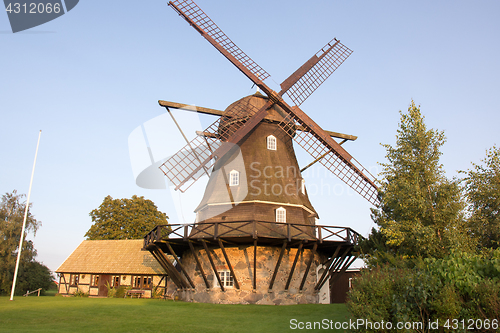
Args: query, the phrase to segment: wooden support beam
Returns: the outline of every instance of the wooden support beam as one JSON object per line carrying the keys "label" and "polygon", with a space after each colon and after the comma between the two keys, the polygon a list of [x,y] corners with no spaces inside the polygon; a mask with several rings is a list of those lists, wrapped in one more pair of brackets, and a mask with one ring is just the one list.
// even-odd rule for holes
{"label": "wooden support beam", "polygon": [[188,287],[187,283],[184,280],[177,270],[170,261],[160,249],[155,245],[154,244],[154,248],[150,251],[160,264],[167,272],[167,273],[172,279],[177,286],[178,287],[183,289]]}
{"label": "wooden support beam", "polygon": [[191,241],[188,241],[189,246],[194,257],[197,265],[200,271],[204,281],[207,289],[210,288],[209,283],[206,276],[202,266],[199,260]]}
{"label": "wooden support beam", "polygon": [[166,242],[166,244],[170,252],[171,253],[184,274],[192,288],[195,288],[195,286],[181,262],[180,260],[171,246],[169,242]]}
{"label": "wooden support beam", "polygon": [[269,289],[270,290],[272,290],[273,285],[282,259],[287,245],[287,240],[284,240],[283,243],[278,260],[276,264],[274,272],[270,282]]}
{"label": "wooden support beam", "polygon": [[288,290],[289,286],[291,282],[294,270],[295,270],[296,264],[301,253],[303,246],[303,242],[301,242],[297,250],[296,255],[294,259],[294,261],[290,270],[290,272],[285,286],[285,290]]}
{"label": "wooden support beam", "polygon": [[[164,274],[161,279],[155,288],[155,290],[159,289],[157,288],[161,286],[161,283],[165,280],[166,282],[166,277]],[[166,287],[166,283],[165,281],[165,286],[163,296],[165,295],[167,291]]]}
{"label": "wooden support beam", "polygon": [[333,286],[335,283],[345,272],[354,261],[357,257],[356,256],[352,256],[352,258],[350,258],[346,261],[344,265],[331,281],[329,286]]}
{"label": "wooden support beam", "polygon": [[329,279],[331,275],[337,268],[338,267],[344,263],[346,258],[347,253],[351,251],[352,247],[348,247],[344,252],[340,258],[340,259],[335,262],[330,268],[328,271],[328,273],[325,278],[321,281],[319,281],[315,288],[317,290],[321,289],[325,282]]}
{"label": "wooden support beam", "polygon": [[66,281],[64,273],[62,273],[62,276],[61,274],[63,281],[64,279],[64,285],[66,290],[66,294],[67,294],[69,293],[68,284]]}
{"label": "wooden support beam", "polygon": [[170,268],[165,265],[160,258],[155,252],[156,250],[155,248],[151,248],[149,251],[157,261],[167,273],[167,275],[171,277],[171,279],[178,288],[183,288],[182,284],[178,281],[176,277],[170,272]]}
{"label": "wooden support beam", "polygon": [[224,111],[217,110],[208,108],[191,105],[172,102],[160,100],[158,102],[160,106],[174,108],[183,110],[188,111],[211,115],[222,116],[224,115]]}
{"label": "wooden support beam", "polygon": [[222,291],[225,291],[222,282],[218,273],[215,265],[211,256],[208,248],[205,241],[203,240],[201,241],[206,252],[213,270],[216,277],[218,281],[220,287]]}
{"label": "wooden support beam", "polygon": [[168,267],[167,271],[171,277],[173,277],[179,282],[175,284],[183,289],[189,288],[188,284],[177,270],[177,269],[171,262],[165,254],[158,248],[156,248],[155,252],[157,256],[163,264],[164,267]]}
{"label": "wooden support beam", "polygon": [[307,264],[306,269],[303,276],[299,289],[300,290],[302,290],[304,285],[307,278],[308,273],[315,256],[318,244],[319,243],[315,242],[311,253],[310,259]]}
{"label": "wooden support beam", "polygon": [[[168,108],[174,108],[194,112],[210,115],[221,116],[225,116],[225,111],[190,105],[160,100],[158,102],[160,106]],[[357,136],[350,135],[336,132],[328,131],[325,130],[326,133],[332,137],[338,138],[340,139],[349,140],[353,141],[357,139]],[[296,129],[300,131],[309,131],[301,125],[297,126],[296,125]],[[201,132],[197,135],[205,135],[209,137],[215,133],[207,133]]]}
{"label": "wooden support beam", "polygon": [[314,289],[317,290],[317,286],[322,282],[328,272],[330,267],[336,258],[341,248],[341,245],[338,245],[334,253],[330,259],[327,262],[325,266],[325,269],[323,273],[317,283]]}
{"label": "wooden support beam", "polygon": [[232,266],[226,252],[222,242],[220,238],[219,237],[218,242],[220,247],[223,253],[225,259],[230,271],[233,278],[235,287],[238,289],[240,289],[240,287],[237,278],[235,274]]}
{"label": "wooden support beam", "polygon": [[253,282],[253,289],[256,290],[257,272],[256,273],[257,267],[257,239],[254,239],[254,252],[253,269],[253,273],[254,277]]}
{"label": "wooden support beam", "polygon": [[310,167],[323,158],[330,153],[331,153],[331,151],[327,151],[327,152],[323,154],[317,158],[313,161],[311,162],[303,168],[301,169],[300,170],[301,174],[303,172]]}

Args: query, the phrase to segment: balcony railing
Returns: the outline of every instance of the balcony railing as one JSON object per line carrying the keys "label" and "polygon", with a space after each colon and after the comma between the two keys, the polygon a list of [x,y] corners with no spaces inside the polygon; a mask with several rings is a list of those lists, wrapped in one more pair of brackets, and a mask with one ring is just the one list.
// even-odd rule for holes
{"label": "balcony railing", "polygon": [[251,238],[255,239],[259,238],[284,239],[291,241],[295,239],[305,239],[319,242],[328,241],[345,242],[353,245],[357,244],[361,236],[349,227],[328,226],[320,225],[300,224],[282,223],[258,221],[233,221],[229,222],[207,222],[188,224],[180,224],[158,225],[144,237],[144,249],[150,244],[159,241],[170,239],[180,239],[184,240],[193,239],[204,239],[233,238]]}

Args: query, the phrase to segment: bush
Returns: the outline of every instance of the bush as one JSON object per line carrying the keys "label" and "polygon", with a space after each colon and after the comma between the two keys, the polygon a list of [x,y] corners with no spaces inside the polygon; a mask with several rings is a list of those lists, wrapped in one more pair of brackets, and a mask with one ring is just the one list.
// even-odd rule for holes
{"label": "bush", "polygon": [[80,290],[78,290],[74,292],[73,295],[75,297],[89,297],[89,293],[86,293]]}
{"label": "bush", "polygon": [[[389,264],[362,271],[361,275],[353,280],[351,290],[348,294],[347,305],[353,317],[373,322],[391,322],[395,328],[397,322],[423,322],[424,326],[423,332],[428,332],[427,323],[438,320],[441,326],[449,319],[491,319],[500,318],[500,262],[496,258],[500,255],[500,251],[486,255],[475,255],[460,253],[453,253],[446,258],[435,260],[427,260],[426,265],[414,264],[399,264],[397,268]],[[371,332],[364,327],[362,332]],[[380,333],[385,330],[375,330]]]}
{"label": "bush", "polygon": [[127,291],[127,288],[124,286],[118,286],[120,287],[116,288],[115,289],[114,297],[117,298],[124,298]]}

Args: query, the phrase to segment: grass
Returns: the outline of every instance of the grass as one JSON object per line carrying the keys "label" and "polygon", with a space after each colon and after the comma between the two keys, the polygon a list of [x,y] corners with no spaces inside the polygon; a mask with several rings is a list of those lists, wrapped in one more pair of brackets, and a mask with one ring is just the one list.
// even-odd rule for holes
{"label": "grass", "polygon": [[267,332],[276,332],[297,331],[290,329],[290,319],[305,322],[321,321],[325,318],[334,322],[345,322],[349,316],[346,306],[342,304],[334,304],[324,305],[316,304],[281,306],[253,305],[223,305],[166,301],[153,299],[78,298],[52,297],[18,297],[10,302],[8,297],[0,297],[0,332],[170,332]]}

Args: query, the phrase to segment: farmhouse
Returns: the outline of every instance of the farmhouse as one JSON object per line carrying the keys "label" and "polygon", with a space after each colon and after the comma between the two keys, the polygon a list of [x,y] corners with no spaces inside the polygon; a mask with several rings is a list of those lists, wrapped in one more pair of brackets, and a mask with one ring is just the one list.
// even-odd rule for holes
{"label": "farmhouse", "polygon": [[124,287],[132,295],[149,298],[153,296],[153,292],[164,294],[167,287],[167,275],[161,266],[149,252],[141,250],[143,246],[143,240],[84,240],[56,271],[59,277],[59,294],[69,296],[78,291],[97,297],[106,297],[110,288]]}

